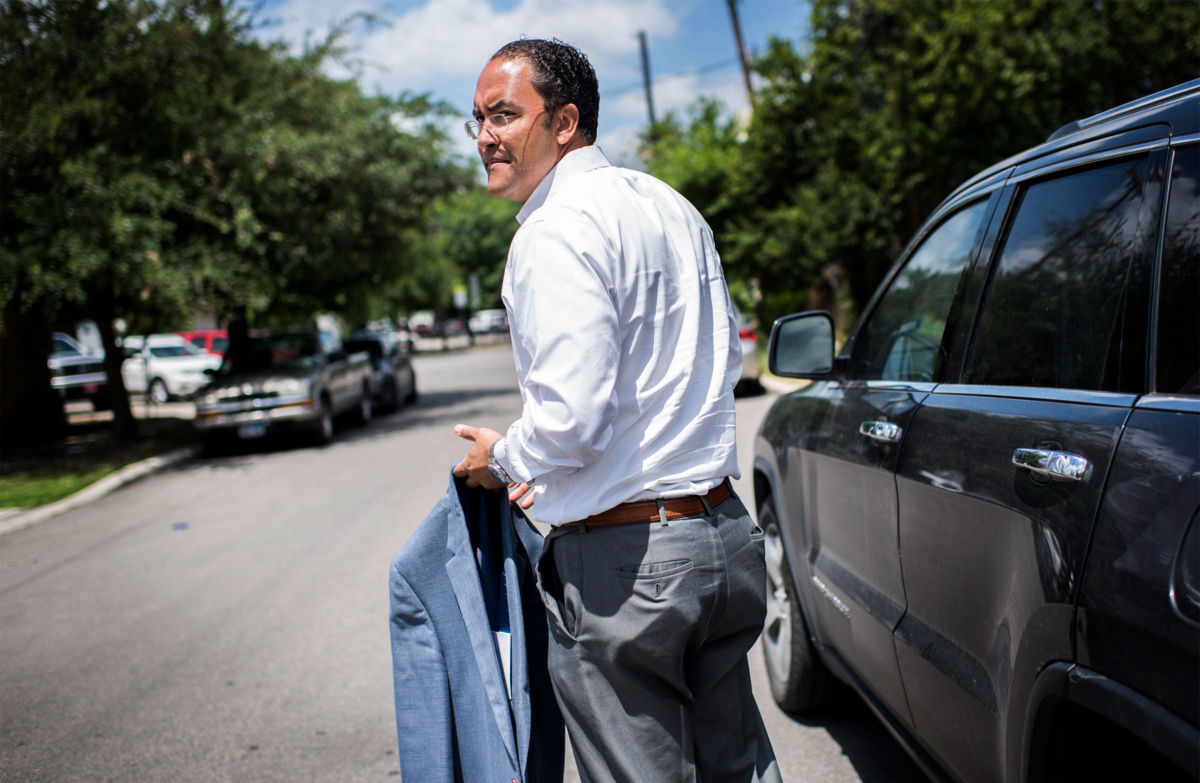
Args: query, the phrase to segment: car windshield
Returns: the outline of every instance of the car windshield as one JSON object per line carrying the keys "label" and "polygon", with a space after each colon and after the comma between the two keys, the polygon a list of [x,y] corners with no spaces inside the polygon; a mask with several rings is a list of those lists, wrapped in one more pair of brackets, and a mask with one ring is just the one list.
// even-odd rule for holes
{"label": "car windshield", "polygon": [[189,344],[182,344],[178,345],[151,346],[149,350],[154,357],[161,358],[188,356],[193,356],[199,354],[199,351]]}
{"label": "car windshield", "polygon": [[374,359],[382,358],[383,353],[381,342],[373,340],[357,339],[353,339],[345,341],[345,347],[348,353],[366,352]]}
{"label": "car windshield", "polygon": [[314,367],[320,362],[320,354],[315,336],[310,334],[282,334],[269,336],[259,336],[250,338],[247,351],[243,355],[235,356],[233,352],[227,353],[220,370],[221,374],[230,374],[236,372],[252,372],[276,369],[301,369]]}

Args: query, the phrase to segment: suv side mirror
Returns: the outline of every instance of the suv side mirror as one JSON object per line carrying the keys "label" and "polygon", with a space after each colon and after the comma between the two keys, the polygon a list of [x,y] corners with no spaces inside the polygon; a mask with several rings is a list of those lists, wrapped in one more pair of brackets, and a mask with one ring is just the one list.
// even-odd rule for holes
{"label": "suv side mirror", "polygon": [[832,316],[827,311],[808,311],[781,317],[774,322],[769,339],[768,364],[771,373],[779,376],[799,378],[829,376],[834,370],[834,328]]}

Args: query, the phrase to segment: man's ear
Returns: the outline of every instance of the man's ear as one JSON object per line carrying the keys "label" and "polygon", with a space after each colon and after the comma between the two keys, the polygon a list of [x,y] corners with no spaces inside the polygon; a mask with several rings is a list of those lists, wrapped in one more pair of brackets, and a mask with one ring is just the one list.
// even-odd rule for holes
{"label": "man's ear", "polygon": [[561,145],[566,145],[572,140],[578,130],[580,113],[578,107],[572,103],[567,103],[556,112],[554,123],[554,130],[557,143]]}

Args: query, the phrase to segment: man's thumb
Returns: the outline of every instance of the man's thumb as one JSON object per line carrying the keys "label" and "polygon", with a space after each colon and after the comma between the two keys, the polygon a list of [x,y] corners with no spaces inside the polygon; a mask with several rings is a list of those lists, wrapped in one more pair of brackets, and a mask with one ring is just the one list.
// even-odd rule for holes
{"label": "man's thumb", "polygon": [[459,424],[454,427],[455,434],[462,438],[470,440],[475,440],[477,432],[476,428],[467,425]]}

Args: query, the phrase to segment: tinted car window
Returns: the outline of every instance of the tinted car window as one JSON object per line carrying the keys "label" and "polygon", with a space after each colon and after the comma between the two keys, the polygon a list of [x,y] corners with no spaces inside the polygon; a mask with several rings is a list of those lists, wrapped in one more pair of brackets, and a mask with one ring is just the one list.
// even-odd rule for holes
{"label": "tinted car window", "polygon": [[1200,307],[1196,304],[1200,291],[1200,145],[1177,149],[1173,170],[1166,221],[1161,278],[1157,335],[1156,391],[1169,393],[1200,394]]}
{"label": "tinted car window", "polygon": [[[1148,163],[1144,157],[1031,184],[1018,197],[1018,206],[987,291],[966,371],[967,383],[1117,391],[1120,386],[1124,305],[1131,268],[1144,262],[1150,245],[1141,219]],[[1136,378],[1142,371],[1135,339],[1128,342],[1126,360],[1138,365],[1125,375]]]}
{"label": "tinted car window", "polygon": [[969,206],[950,217],[925,239],[896,277],[857,338],[851,372],[852,378],[912,381],[931,381],[937,378],[944,357],[941,344],[952,302],[982,224],[988,202],[982,201]]}

